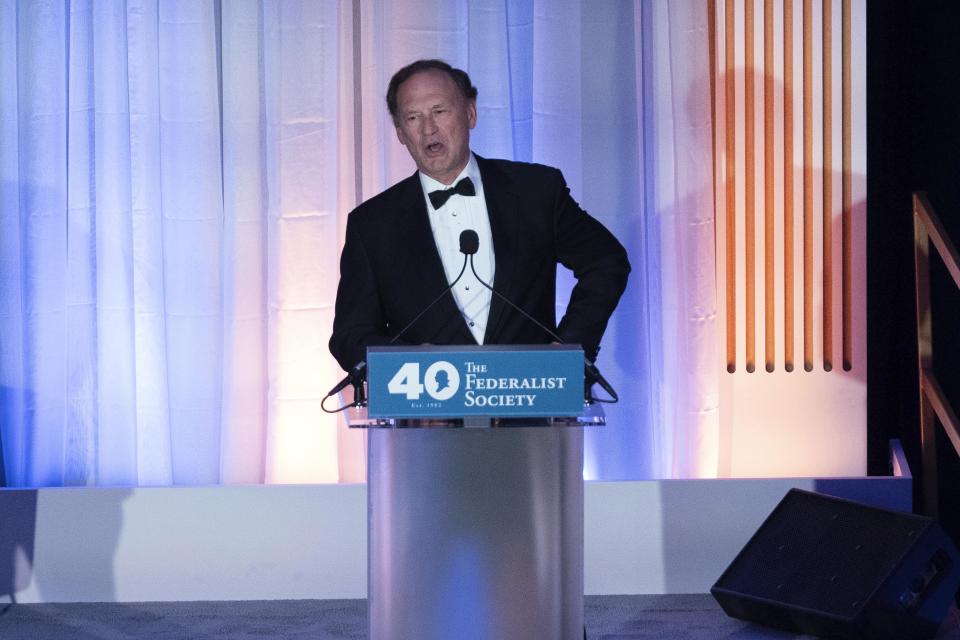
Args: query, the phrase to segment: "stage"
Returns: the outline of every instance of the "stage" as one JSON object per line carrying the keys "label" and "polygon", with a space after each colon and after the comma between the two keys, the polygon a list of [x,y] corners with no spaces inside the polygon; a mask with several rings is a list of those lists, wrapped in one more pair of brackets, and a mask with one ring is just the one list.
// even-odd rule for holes
{"label": "stage", "polygon": [[[133,488],[0,489],[0,595],[0,603],[149,602],[360,599],[367,596],[366,486],[362,484]],[[904,512],[912,510],[912,476],[897,445],[892,446],[893,475],[880,477],[622,481],[585,483],[585,595],[705,594],[788,490],[796,487]]]}
{"label": "stage", "polygon": [[[366,602],[362,600],[300,600],[296,601],[249,601],[176,603],[11,605],[0,611],[0,637],[10,640],[41,638],[45,640],[117,640],[130,638],[215,640],[270,639],[357,640],[366,638]],[[585,598],[585,620],[589,640],[723,640],[783,640],[809,638],[762,627],[727,617],[709,595],[677,595],[589,596]],[[960,614],[953,607],[934,640],[952,640],[960,638]]]}

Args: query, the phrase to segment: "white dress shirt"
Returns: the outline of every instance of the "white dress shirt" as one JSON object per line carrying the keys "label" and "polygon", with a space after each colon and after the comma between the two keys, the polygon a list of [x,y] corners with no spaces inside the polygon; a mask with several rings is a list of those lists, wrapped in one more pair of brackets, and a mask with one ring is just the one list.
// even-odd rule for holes
{"label": "white dress shirt", "polygon": [[[456,278],[464,264],[464,256],[460,251],[460,233],[467,229],[473,229],[479,237],[479,249],[473,257],[474,266],[478,275],[488,284],[493,284],[495,262],[491,230],[481,177],[475,158],[471,152],[469,162],[451,185],[445,185],[421,172],[419,176],[423,189],[434,239],[449,283]],[[456,304],[478,344],[483,344],[490,308],[492,293],[475,279],[468,263],[463,276],[452,291]],[[434,209],[427,194],[432,191],[450,188],[465,177],[470,177],[476,189],[476,196],[452,195],[442,207]]]}

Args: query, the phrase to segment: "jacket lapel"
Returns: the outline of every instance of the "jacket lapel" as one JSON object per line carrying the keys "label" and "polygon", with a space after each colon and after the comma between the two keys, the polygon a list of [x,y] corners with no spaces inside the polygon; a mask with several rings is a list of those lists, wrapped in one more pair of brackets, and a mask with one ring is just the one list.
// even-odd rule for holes
{"label": "jacket lapel", "polygon": [[[495,272],[493,286],[495,290],[511,300],[511,286],[516,262],[515,258],[519,245],[519,232],[515,214],[518,204],[518,198],[509,179],[491,163],[477,155],[477,160],[481,175],[493,241],[495,258]],[[495,344],[506,304],[494,293],[492,300],[484,340],[484,344]]]}

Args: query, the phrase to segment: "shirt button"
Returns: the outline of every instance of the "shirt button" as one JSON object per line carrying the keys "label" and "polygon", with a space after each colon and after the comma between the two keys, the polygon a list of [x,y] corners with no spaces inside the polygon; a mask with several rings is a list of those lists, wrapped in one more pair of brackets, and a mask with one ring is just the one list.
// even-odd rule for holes
{"label": "shirt button", "polygon": [[475,323],[474,322],[470,322],[469,324],[471,327],[475,326]]}
{"label": "shirt button", "polygon": [[467,285],[465,288],[466,291],[469,291],[470,289],[469,285],[468,287]]}

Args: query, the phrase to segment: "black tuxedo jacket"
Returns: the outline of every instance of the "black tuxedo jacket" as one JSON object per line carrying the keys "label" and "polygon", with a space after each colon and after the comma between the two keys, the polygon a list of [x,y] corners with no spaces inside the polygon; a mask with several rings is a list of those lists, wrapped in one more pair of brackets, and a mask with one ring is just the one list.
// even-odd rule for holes
{"label": "black tuxedo jacket", "polygon": [[[563,338],[564,342],[582,344],[587,356],[593,358],[609,318],[625,288],[630,268],[624,248],[603,225],[583,211],[572,197],[560,171],[543,165],[477,158],[489,216],[495,255],[494,288]],[[330,350],[345,371],[364,359],[366,346],[386,344],[449,285],[432,233],[420,180],[417,173],[358,206],[348,217]],[[451,294],[445,296],[401,336],[397,343],[467,345],[476,343]],[[535,344],[552,342],[553,338],[493,295],[484,344]],[[563,319],[556,325],[555,292],[557,262],[571,269],[577,281]]]}

